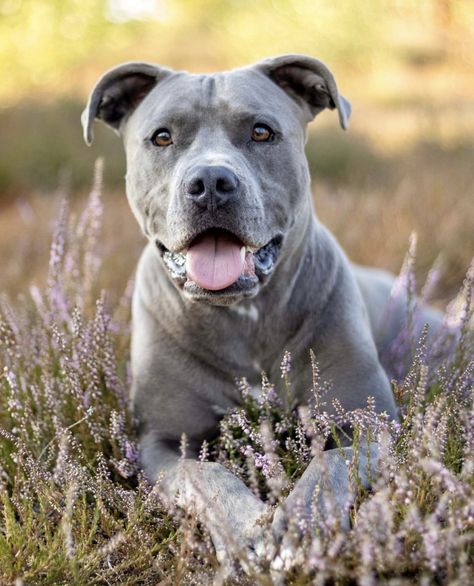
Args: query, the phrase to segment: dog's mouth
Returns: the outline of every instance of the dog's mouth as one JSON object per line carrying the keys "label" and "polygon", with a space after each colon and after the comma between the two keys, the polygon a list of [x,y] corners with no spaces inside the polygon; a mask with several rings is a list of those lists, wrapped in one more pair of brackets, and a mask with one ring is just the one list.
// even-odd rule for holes
{"label": "dog's mouth", "polygon": [[183,287],[186,293],[197,298],[216,299],[224,296],[228,297],[239,296],[253,296],[258,288],[259,283],[265,281],[272,272],[278,259],[283,236],[279,235],[260,248],[254,249],[247,246],[235,235],[228,231],[220,229],[209,229],[195,237],[183,252],[173,252],[167,249],[162,243],[157,241],[157,245],[165,265],[170,275],[179,287]]}

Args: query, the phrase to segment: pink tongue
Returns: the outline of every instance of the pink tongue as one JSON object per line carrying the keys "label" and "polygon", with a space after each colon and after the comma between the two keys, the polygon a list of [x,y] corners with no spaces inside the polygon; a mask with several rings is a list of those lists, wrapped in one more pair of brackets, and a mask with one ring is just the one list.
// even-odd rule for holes
{"label": "pink tongue", "polygon": [[188,277],[203,289],[212,290],[220,290],[229,286],[237,280],[242,273],[245,259],[241,251],[243,245],[237,238],[225,232],[207,232],[191,244],[186,255],[186,269]]}

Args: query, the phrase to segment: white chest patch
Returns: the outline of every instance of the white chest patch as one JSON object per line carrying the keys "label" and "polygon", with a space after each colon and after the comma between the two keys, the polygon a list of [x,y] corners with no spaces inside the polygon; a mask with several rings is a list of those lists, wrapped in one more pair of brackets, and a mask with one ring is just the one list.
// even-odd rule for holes
{"label": "white chest patch", "polygon": [[238,314],[239,316],[248,318],[256,322],[259,316],[258,311],[254,304],[247,307],[239,305],[235,307],[231,307],[231,310]]}

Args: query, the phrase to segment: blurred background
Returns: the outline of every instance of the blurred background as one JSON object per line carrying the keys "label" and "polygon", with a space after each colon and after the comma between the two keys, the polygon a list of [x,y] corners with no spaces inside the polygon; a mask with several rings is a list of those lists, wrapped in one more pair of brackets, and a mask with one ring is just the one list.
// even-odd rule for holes
{"label": "blurred background", "polygon": [[349,132],[340,131],[334,112],[323,112],[311,126],[307,148],[318,215],[337,235],[352,260],[399,271],[411,231],[418,232],[418,271],[420,279],[438,257],[445,268],[436,299],[440,305],[459,288],[474,251],[474,1],[463,0],[257,0],[0,0],[0,290],[15,294],[45,279],[52,222],[58,206],[58,188],[68,184],[73,207],[79,208],[91,185],[95,158],[105,157],[104,201],[105,208],[103,284],[107,288],[121,292],[134,269],[143,241],[126,203],[124,192],[124,160],[120,140],[107,128],[97,123],[95,144],[89,149],[83,143],[79,117],[91,88],[102,71],[127,60],[147,60],[194,72],[207,72],[239,66],[272,54],[302,52],[324,60],[335,74],[340,90],[354,105]]}

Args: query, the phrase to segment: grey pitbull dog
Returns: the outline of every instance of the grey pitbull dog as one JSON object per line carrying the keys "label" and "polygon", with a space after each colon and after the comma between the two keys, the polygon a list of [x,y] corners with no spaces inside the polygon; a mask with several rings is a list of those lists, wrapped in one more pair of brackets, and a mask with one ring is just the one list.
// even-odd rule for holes
{"label": "grey pitbull dog", "polygon": [[[234,379],[244,376],[256,386],[263,371],[276,380],[284,349],[292,352],[292,386],[299,391],[294,404],[305,402],[310,385],[309,348],[315,351],[323,376],[332,381],[334,395],[347,411],[366,406],[367,397],[374,397],[376,409],[396,419],[397,413],[387,377],[380,364],[374,339],[390,292],[390,279],[364,268],[354,270],[330,232],[318,222],[313,210],[308,167],[304,151],[307,124],[325,108],[336,109],[342,129],[347,127],[351,105],[339,94],[333,75],[321,61],[301,55],[287,55],[264,60],[248,67],[210,75],[187,74],[152,64],[135,62],[123,64],[105,73],[93,90],[82,118],[86,143],[93,142],[93,119],[102,119],[123,137],[127,160],[126,191],[134,214],[149,242],[139,262],[133,302],[133,337],[132,341],[133,405],[140,424],[139,435],[142,465],[152,482],[159,478],[164,495],[186,507],[193,506],[209,528],[218,553],[222,558],[229,543],[227,526],[236,543],[257,543],[267,506],[220,463],[195,461],[203,440],[215,437],[221,415],[240,400]],[[337,448],[323,451],[329,486],[342,510],[349,488],[346,460],[352,458],[350,446],[343,457]],[[287,499],[287,510],[298,500],[309,512],[316,486],[321,480],[321,458],[314,459]],[[184,432],[189,440],[187,459],[180,458],[180,440]],[[273,523],[275,529],[282,529],[283,509],[277,510]]]}

